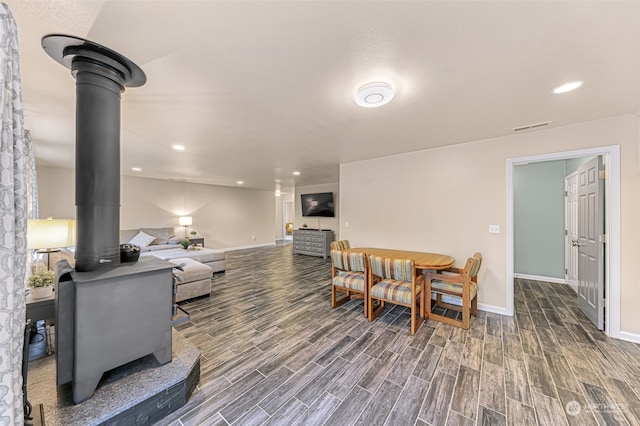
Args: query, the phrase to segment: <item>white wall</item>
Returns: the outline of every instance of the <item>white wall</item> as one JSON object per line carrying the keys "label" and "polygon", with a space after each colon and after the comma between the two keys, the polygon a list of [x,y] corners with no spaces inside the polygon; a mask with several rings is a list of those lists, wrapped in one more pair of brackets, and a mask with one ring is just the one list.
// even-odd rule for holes
{"label": "white wall", "polygon": [[[316,228],[334,230],[336,240],[339,240],[340,207],[340,202],[339,183],[324,184],[301,186],[296,186],[294,201],[295,208],[294,229],[301,228],[303,224],[307,224],[309,228],[318,229]],[[312,193],[322,193],[325,192],[333,192],[335,208],[335,218],[319,217],[302,217],[300,195]]]}
{"label": "white wall", "polygon": [[[178,216],[187,215],[194,217],[192,229],[205,238],[206,247],[223,249],[270,244],[275,242],[275,214],[274,193],[269,191],[235,188],[126,176],[121,177],[121,189],[120,229],[129,229],[143,227],[178,226]],[[44,167],[38,167],[40,216],[45,217],[49,215],[58,218],[75,218],[75,205],[74,190],[75,182],[73,170]]]}
{"label": "white wall", "polygon": [[[640,297],[636,268],[640,253],[640,181],[638,118],[634,115],[625,115],[568,126],[536,131],[342,165],[340,171],[340,238],[350,240],[352,246],[375,246],[437,252],[454,256],[460,266],[475,251],[483,252],[484,260],[479,279],[479,303],[493,307],[498,311],[506,309],[506,206],[506,159],[515,157],[611,145],[621,145],[621,330],[640,335],[640,311],[635,307]],[[500,224],[502,233],[488,234],[488,224]],[[344,221],[349,221],[350,227],[344,228]]]}

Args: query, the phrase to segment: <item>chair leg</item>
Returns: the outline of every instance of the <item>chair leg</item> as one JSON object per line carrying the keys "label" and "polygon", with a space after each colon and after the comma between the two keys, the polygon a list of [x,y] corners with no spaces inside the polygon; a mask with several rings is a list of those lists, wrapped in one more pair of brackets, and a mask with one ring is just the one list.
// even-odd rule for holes
{"label": "chair leg", "polygon": [[468,298],[469,297],[463,297],[462,300],[462,318],[461,322],[462,328],[467,329],[471,328],[470,327],[470,318],[471,304]]}
{"label": "chair leg", "polygon": [[380,313],[384,311],[385,303],[383,300],[378,299],[378,307],[374,306],[374,299],[370,298],[368,305],[368,309],[370,314],[369,317],[369,321],[372,321],[380,315]]}
{"label": "chair leg", "polygon": [[364,318],[368,318],[368,305],[369,301],[368,294],[365,292],[363,295],[364,314]]}
{"label": "chair leg", "polygon": [[421,292],[421,314],[423,318],[429,318],[431,311],[431,279],[427,276],[425,280],[424,291]]}
{"label": "chair leg", "polygon": [[417,319],[415,315],[420,313],[421,309],[421,307],[419,311],[417,304],[417,300],[414,300],[412,304],[411,313],[411,334],[415,336],[415,334],[425,318],[421,315],[420,316],[419,314]]}
{"label": "chair leg", "polygon": [[478,299],[477,294],[472,301],[471,304],[471,314],[474,314],[472,315],[477,316],[477,310],[478,312],[477,305]]}
{"label": "chair leg", "polygon": [[336,306],[336,290],[335,285],[332,285],[332,295],[331,304],[332,308],[335,308]]}
{"label": "chair leg", "polygon": [[461,323],[462,327],[463,328],[468,330],[470,327],[470,307],[468,306],[463,306],[462,313],[462,319]]}
{"label": "chair leg", "polygon": [[[338,307],[339,306],[350,300],[351,296],[351,293],[347,290],[340,290],[342,291],[337,290],[336,286],[332,286],[332,308]],[[345,296],[340,299],[338,299],[337,294],[338,292],[342,293],[346,293],[346,296]]]}

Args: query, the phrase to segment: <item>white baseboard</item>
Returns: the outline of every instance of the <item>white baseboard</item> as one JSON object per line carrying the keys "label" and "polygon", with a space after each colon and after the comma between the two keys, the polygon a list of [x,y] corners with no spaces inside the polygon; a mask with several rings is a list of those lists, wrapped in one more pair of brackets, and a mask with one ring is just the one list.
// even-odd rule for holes
{"label": "white baseboard", "polygon": [[214,249],[217,250],[226,252],[228,251],[232,251],[246,249],[262,247],[270,246],[274,246],[277,244],[274,242],[270,243],[259,244],[246,246],[229,247],[225,248]]}
{"label": "white baseboard", "polygon": [[[490,305],[478,303],[478,309],[484,311],[503,315],[510,316],[506,308]],[[453,296],[443,295],[442,299],[443,302],[459,306],[461,306],[461,299]],[[432,293],[432,299],[436,300],[435,299]]]}
{"label": "white baseboard", "polygon": [[636,343],[640,343],[640,334],[633,333],[620,331],[617,336],[610,336],[612,337],[631,342]]}
{"label": "white baseboard", "polygon": [[557,278],[541,276],[532,275],[526,274],[514,273],[514,278],[519,278],[540,281],[555,283],[562,284],[566,284],[566,280],[563,278]]}
{"label": "white baseboard", "polygon": [[478,305],[478,309],[484,311],[498,314],[508,316],[513,316],[513,314],[509,314],[508,310],[506,308],[494,306],[492,305],[483,304],[479,303]]}

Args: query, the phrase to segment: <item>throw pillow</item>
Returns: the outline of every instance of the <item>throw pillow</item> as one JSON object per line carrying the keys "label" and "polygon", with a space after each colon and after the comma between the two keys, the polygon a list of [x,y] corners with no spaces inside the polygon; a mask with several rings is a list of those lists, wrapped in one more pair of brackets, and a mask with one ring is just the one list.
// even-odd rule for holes
{"label": "throw pillow", "polygon": [[153,245],[163,244],[167,244],[168,239],[175,235],[173,227],[165,227],[163,228],[141,228],[140,231],[152,236],[156,237],[152,244]]}
{"label": "throw pillow", "polygon": [[130,240],[129,243],[140,247],[140,248],[144,248],[151,244],[156,238],[156,237],[145,233],[145,232],[140,231],[137,235]]}

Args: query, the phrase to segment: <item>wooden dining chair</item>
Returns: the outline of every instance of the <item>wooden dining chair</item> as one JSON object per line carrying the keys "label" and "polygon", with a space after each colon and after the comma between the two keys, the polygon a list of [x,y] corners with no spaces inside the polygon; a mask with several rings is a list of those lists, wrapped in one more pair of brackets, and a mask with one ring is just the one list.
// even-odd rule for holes
{"label": "wooden dining chair", "polygon": [[350,248],[350,244],[348,240],[340,240],[338,241],[334,241],[330,243],[330,249],[333,250],[345,250]]}
{"label": "wooden dining chair", "polygon": [[[368,281],[369,277],[368,268],[368,261],[365,253],[347,253],[343,251],[335,250],[331,250],[332,270],[332,307],[334,308],[353,298],[362,298],[364,302],[364,316],[368,317],[367,301],[368,303]],[[338,293],[343,293],[347,295],[338,300]]]}
{"label": "wooden dining chair", "polygon": [[[479,270],[482,263],[482,255],[477,252],[467,260],[464,269],[455,268],[451,268],[438,272],[430,272],[425,275],[425,281],[424,306],[429,318],[433,319],[466,329],[470,328],[471,315],[477,315],[477,295],[478,291],[477,276]],[[432,292],[436,293],[436,299],[435,304],[439,307],[453,310],[462,313],[461,320],[458,320],[431,312],[431,296]],[[442,299],[443,295],[453,296],[461,299],[461,306],[444,302]]]}
{"label": "wooden dining chair", "polygon": [[[395,259],[369,255],[369,281],[371,286],[368,292],[369,298],[367,305],[369,321],[373,321],[383,309],[386,302],[411,308],[411,334],[414,335],[422,322],[424,313],[419,306],[421,300],[420,296],[424,279],[424,275],[417,275],[414,261],[409,259]],[[373,310],[374,300],[379,300],[379,306]]]}

